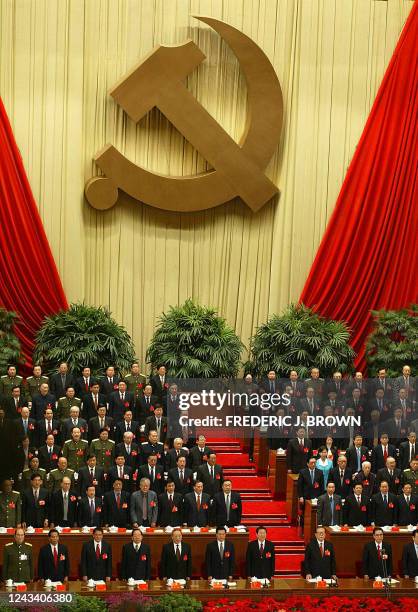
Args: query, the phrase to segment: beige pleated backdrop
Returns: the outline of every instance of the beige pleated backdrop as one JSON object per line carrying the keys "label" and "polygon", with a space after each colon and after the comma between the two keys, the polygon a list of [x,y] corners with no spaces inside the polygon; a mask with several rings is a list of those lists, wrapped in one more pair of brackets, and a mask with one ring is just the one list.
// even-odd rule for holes
{"label": "beige pleated backdrop", "polygon": [[[216,306],[246,343],[257,325],[299,296],[383,74],[413,2],[405,0],[39,0],[0,0],[0,93],[5,103],[68,299],[106,305],[133,336],[138,355],[142,361],[158,315],[169,306],[192,296],[204,304]],[[91,209],[82,197],[85,181],[96,172],[91,156],[107,142],[113,143],[133,161],[164,174],[192,174],[205,168],[205,163],[157,110],[135,126],[107,94],[116,81],[158,43],[180,43],[190,36],[208,57],[187,82],[194,94],[236,140],[243,131],[246,110],[245,85],[236,58],[211,29],[191,17],[194,13],[223,19],[252,37],[268,55],[281,81],[284,99],[284,126],[280,146],[268,168],[268,176],[280,186],[281,195],[255,215],[237,201],[197,214],[166,213],[126,199],[104,214]]]}

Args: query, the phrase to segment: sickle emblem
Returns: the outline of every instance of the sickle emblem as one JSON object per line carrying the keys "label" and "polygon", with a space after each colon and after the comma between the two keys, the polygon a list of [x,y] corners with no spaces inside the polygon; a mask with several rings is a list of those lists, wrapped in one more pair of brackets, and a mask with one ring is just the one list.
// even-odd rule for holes
{"label": "sickle emblem", "polygon": [[109,209],[117,203],[119,188],[139,201],[164,210],[188,212],[204,210],[217,206],[238,196],[255,212],[278,192],[277,187],[265,176],[264,171],[278,145],[282,126],[283,104],[280,84],[272,66],[265,54],[248,36],[224,22],[208,17],[195,17],[208,24],[225,40],[237,57],[247,82],[248,107],[245,131],[238,144],[233,140],[185,87],[183,81],[206,57],[192,40],[180,45],[170,47],[158,46],[149,54],[111,90],[110,94],[135,123],[156,106],[212,166],[213,170],[190,177],[176,177],[160,175],[136,165],[109,144],[95,156],[95,162],[105,176],[94,177],[86,183],[85,194],[90,205],[99,210]]}

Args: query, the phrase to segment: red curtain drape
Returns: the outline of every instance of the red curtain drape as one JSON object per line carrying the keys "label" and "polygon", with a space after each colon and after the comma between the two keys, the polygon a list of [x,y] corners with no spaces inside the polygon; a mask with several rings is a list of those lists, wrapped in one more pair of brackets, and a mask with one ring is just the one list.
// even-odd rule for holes
{"label": "red curtain drape", "polygon": [[0,304],[8,310],[17,312],[20,318],[16,330],[22,346],[26,371],[31,366],[34,337],[44,317],[68,306],[64,292],[37,208],[3,103],[0,98],[0,247],[1,251],[0,264]]}
{"label": "red curtain drape", "polygon": [[418,300],[418,188],[417,183],[418,149],[417,121],[418,111],[418,4],[414,3],[386,72],[344,181],[332,215],[300,298],[302,302],[324,316],[346,321],[352,330],[352,346],[358,354],[355,366],[365,370],[365,340],[371,328],[371,309],[398,309]]}

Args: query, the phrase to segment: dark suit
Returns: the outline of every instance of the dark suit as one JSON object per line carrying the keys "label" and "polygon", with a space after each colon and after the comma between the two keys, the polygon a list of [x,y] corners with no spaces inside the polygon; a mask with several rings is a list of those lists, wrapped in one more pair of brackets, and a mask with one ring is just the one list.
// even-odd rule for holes
{"label": "dark suit", "polygon": [[330,498],[327,492],[318,498],[317,517],[317,524],[322,526],[341,525],[342,521],[342,502],[341,497],[335,494],[332,496],[334,507],[333,514],[332,512]]}
{"label": "dark suit", "polygon": [[[123,491],[130,493],[135,487],[135,485],[138,480],[139,479],[133,480],[133,469],[125,464],[123,468],[123,475],[122,480],[123,484],[122,487]],[[118,466],[114,465],[115,466],[110,467],[107,473],[107,477],[106,482],[108,491],[112,491],[114,481],[119,478]]]}
{"label": "dark suit", "polygon": [[189,454],[188,449],[181,448],[177,456],[177,451],[173,448],[168,451],[165,461],[165,465],[166,471],[177,467],[177,461],[178,457],[186,457],[186,465],[192,469],[192,471],[198,470],[193,470],[190,464],[189,458]]}
{"label": "dark suit", "polygon": [[219,525],[226,525],[230,527],[236,526],[241,524],[242,512],[242,501],[239,493],[235,491],[231,491],[230,496],[230,505],[229,520],[227,520],[227,512],[224,492],[222,491],[216,494],[213,499],[214,504],[213,507],[213,514],[215,519],[214,524]]}
{"label": "dark suit", "polygon": [[266,578],[270,580],[274,576],[275,568],[275,550],[273,542],[266,540],[264,542],[264,550],[262,555],[260,552],[260,548],[258,540],[254,540],[248,544],[246,555],[246,569],[248,577]]}
{"label": "dark suit", "polygon": [[312,484],[311,474],[309,468],[305,468],[300,471],[298,481],[297,483],[298,497],[302,497],[306,500],[317,498],[324,493],[324,481],[322,472],[316,468],[314,470],[314,479]]}
{"label": "dark suit", "polygon": [[102,498],[96,496],[94,499],[94,514],[92,514],[90,506],[90,498],[86,497],[82,498],[79,502],[78,507],[78,518],[77,522],[80,527],[88,526],[91,527],[101,527],[104,523],[103,519],[103,515],[104,515]]}
{"label": "dark suit", "polygon": [[402,558],[403,570],[404,576],[408,576],[411,578],[415,578],[418,574],[418,559],[414,543],[410,542],[404,546]]}
{"label": "dark suit", "polygon": [[149,399],[149,402],[146,397],[141,395],[137,400],[137,405],[139,414],[137,416],[138,420],[141,425],[145,424],[146,418],[152,415],[155,409],[155,405],[159,403],[158,397],[152,395]]}
{"label": "dark suit", "polygon": [[143,442],[140,446],[141,457],[140,458],[140,464],[146,464],[150,454],[157,454],[157,463],[164,467],[165,460],[164,457],[164,447],[162,443],[157,443],[154,445],[149,442]]}
{"label": "dark suit", "polygon": [[357,484],[363,484],[363,492],[367,497],[371,498],[373,494],[377,492],[376,483],[376,475],[370,472],[367,478],[362,470],[361,472],[357,473],[354,479],[353,484],[353,488],[357,482]]}
{"label": "dark suit", "polygon": [[159,496],[158,501],[158,515],[157,524],[162,527],[170,526],[175,527],[183,524],[183,498],[181,494],[175,492],[173,495],[173,503],[170,504],[167,492]]}
{"label": "dark suit", "polygon": [[117,444],[123,442],[123,436],[125,432],[131,431],[134,435],[134,439],[138,444],[139,438],[139,422],[132,420],[129,424],[129,429],[126,425],[125,419],[116,424],[115,429],[115,440]]}
{"label": "dark suit", "polygon": [[106,541],[102,540],[101,545],[101,553],[99,558],[96,557],[96,544],[93,539],[84,543],[81,552],[81,574],[89,579],[98,580],[105,580],[106,577],[112,577],[112,551],[110,546]]}
{"label": "dark suit", "polygon": [[[40,447],[46,444],[46,438],[49,433],[49,424],[47,425],[46,421],[47,420],[43,419],[37,422],[37,446]],[[50,423],[51,433],[54,437],[55,441],[59,442],[61,437],[60,430],[60,423],[57,419],[53,419]]]}
{"label": "dark suit", "polygon": [[376,485],[378,489],[381,482],[384,481],[388,482],[389,487],[389,491],[397,496],[401,489],[401,470],[397,468],[393,469],[393,474],[391,477],[387,468],[383,468],[378,471],[376,475]]}
{"label": "dark suit", "polygon": [[130,466],[135,471],[139,465],[140,457],[140,450],[139,445],[133,442],[130,446],[130,454],[127,453],[125,444],[123,442],[116,445],[115,452],[115,458],[119,455],[123,455],[125,459],[125,465]]}
{"label": "dark suit", "polygon": [[105,493],[103,501],[103,511],[102,524],[111,526],[124,527],[126,528],[130,523],[129,494],[125,491],[121,491],[120,503],[118,509],[115,492],[113,490]]}
{"label": "dark suit", "polygon": [[210,496],[202,492],[201,497],[201,503],[200,508],[198,511],[196,496],[195,491],[188,493],[184,496],[183,505],[183,522],[192,527],[196,526],[203,527],[209,525],[210,501]]}
{"label": "dark suit", "polygon": [[200,451],[198,446],[194,446],[189,453],[189,466],[192,470],[194,472],[202,465],[206,464],[207,459],[212,451],[208,446],[204,446],[203,453]]}
{"label": "dark suit", "polygon": [[50,377],[49,384],[50,391],[56,398],[60,398],[65,396],[68,387],[72,387],[75,388],[75,377],[69,372],[66,373],[65,378],[65,384],[63,385],[61,374],[57,372]]}
{"label": "dark suit", "polygon": [[108,377],[104,376],[100,381],[100,393],[105,396],[106,399],[104,403],[109,400],[111,394],[118,391],[118,386],[120,379],[119,377],[113,375],[113,382],[109,382]]}
{"label": "dark suit", "polygon": [[387,495],[387,504],[385,504],[381,493],[379,492],[371,497],[371,521],[377,526],[393,525],[397,523],[397,513],[398,501],[396,496],[389,492]]}
{"label": "dark suit", "polygon": [[411,453],[409,441],[405,441],[400,444],[399,449],[399,455],[398,466],[402,471],[410,467],[410,461],[411,455],[414,459],[417,455],[418,447],[418,442],[416,442],[413,449],[411,449],[416,451]]}
{"label": "dark suit", "polygon": [[164,470],[162,466],[157,464],[154,468],[154,480],[151,480],[149,464],[143,465],[138,469],[137,481],[140,482],[140,479],[144,477],[149,478],[151,483],[150,485],[150,489],[159,495],[164,492]]}
{"label": "dark suit", "polygon": [[[386,467],[386,462],[384,458],[383,448],[381,444],[380,444],[372,449],[371,461],[372,467],[372,472],[376,473],[380,470]],[[391,444],[387,445],[388,456],[396,458],[396,448]]]}
{"label": "dark suit", "polygon": [[1,398],[1,404],[5,412],[5,417],[11,419],[15,419],[19,418],[21,408],[27,406],[28,403],[26,398],[21,395],[16,402],[14,397],[5,397]]}
{"label": "dark suit", "polygon": [[67,521],[64,521],[64,511],[62,490],[58,490],[51,495],[50,502],[50,522],[56,526],[67,526],[74,527],[77,523],[77,514],[78,500],[75,491],[71,490],[68,493],[68,506]]}
{"label": "dark suit", "polygon": [[167,396],[168,383],[167,376],[164,377],[164,388],[161,383],[160,377],[157,373],[157,375],[150,377],[150,383],[152,387],[152,393],[158,400],[161,405],[164,404]]}
{"label": "dark suit", "polygon": [[362,494],[360,498],[360,504],[358,504],[356,496],[352,492],[345,500],[343,511],[343,523],[352,526],[362,525],[365,526],[370,524],[370,514],[371,510],[370,505],[370,500],[366,495]]}
{"label": "dark suit", "polygon": [[56,469],[58,464],[58,460],[61,454],[61,447],[54,444],[51,454],[50,454],[47,446],[41,446],[38,451],[38,455],[40,468],[44,469],[49,473],[52,469]]}
{"label": "dark suit", "polygon": [[418,495],[411,495],[410,497],[409,504],[407,504],[404,494],[403,493],[398,496],[398,510],[397,523],[402,526],[411,525],[418,525]]}
{"label": "dark suit", "polygon": [[[373,579],[377,576],[384,577],[383,560],[378,558],[378,553],[376,545],[374,541],[365,544],[363,551],[363,568],[364,574],[369,576],[369,578]],[[388,558],[386,561],[387,572],[388,576],[392,574],[392,552],[391,545],[385,541],[382,544],[382,549],[384,549]]]}
{"label": "dark suit", "polygon": [[151,577],[151,554],[150,547],[142,541],[139,547],[139,551],[135,550],[133,542],[131,542],[124,545],[122,549],[122,556],[120,570],[120,577],[123,581],[133,577],[136,580],[149,580]]}
{"label": "dark suit", "polygon": [[[353,473],[359,471],[358,466],[358,461],[356,448],[353,446],[349,447],[346,452],[347,463],[347,467],[351,469]],[[368,461],[369,457],[368,452],[368,448],[365,446],[361,446],[360,451],[360,471],[361,469],[361,465],[363,461]]]}
{"label": "dark suit", "polygon": [[72,418],[68,418],[63,421],[61,425],[61,438],[63,442],[71,439],[71,433],[74,426],[80,428],[81,434],[81,439],[87,439],[88,435],[88,428],[86,420],[81,418],[76,419],[77,424],[75,426]]}
{"label": "dark suit", "polygon": [[[145,423],[144,435],[148,438],[149,432],[152,430],[157,430],[157,418],[153,415],[147,417]],[[160,431],[159,442],[164,443],[167,438],[167,418],[162,415],[160,425]]]}
{"label": "dark suit", "polygon": [[96,496],[101,497],[103,496],[105,489],[105,472],[103,467],[95,465],[97,466],[94,469],[94,478],[91,478],[90,472],[90,468],[86,466],[81,467],[78,471],[78,479],[77,484],[78,492],[81,497],[85,497],[87,495],[86,491],[87,487],[92,485],[95,486],[95,490]]}
{"label": "dark suit", "polygon": [[20,429],[23,434],[29,438],[29,447],[37,447],[38,445],[37,423],[36,423],[35,419],[31,418],[27,418],[27,426],[25,431],[23,420],[24,419],[20,418],[16,420]]}
{"label": "dark suit", "polygon": [[48,579],[54,582],[59,581],[63,582],[65,578],[68,578],[70,569],[68,550],[66,546],[65,546],[58,542],[57,559],[57,566],[55,566],[51,545],[48,543],[39,549],[38,562],[38,578],[44,580]]}
{"label": "dark suit", "polygon": [[197,470],[197,479],[203,483],[203,491],[209,495],[210,497],[214,497],[214,495],[222,490],[222,484],[224,479],[223,474],[223,470],[221,466],[217,464],[214,467],[214,474],[216,478],[212,479],[208,464],[205,464],[200,466]]}
{"label": "dark suit", "polygon": [[34,419],[38,421],[44,418],[45,409],[49,407],[53,410],[55,415],[56,409],[55,405],[56,401],[56,397],[50,393],[48,393],[45,395],[38,394],[33,397],[32,403],[31,414]]}
{"label": "dark suit", "polygon": [[[94,397],[92,393],[90,393],[83,396],[82,407],[82,415],[84,419],[88,422],[93,418],[97,416],[97,412],[94,400]],[[106,406],[107,400],[106,394],[99,393],[97,397],[98,401],[97,402],[97,408],[101,406]]]}
{"label": "dark suit", "polygon": [[324,541],[324,556],[322,556],[320,550],[317,539],[314,537],[306,547],[305,554],[305,560],[304,562],[306,574],[310,574],[313,578],[320,576],[325,579],[330,579],[332,575],[336,575],[336,560],[333,546],[329,541]]}
{"label": "dark suit", "polygon": [[223,558],[221,558],[219,548],[218,541],[216,540],[209,543],[206,548],[205,559],[207,574],[209,576],[216,579],[228,579],[229,576],[233,576],[235,571],[235,551],[232,543],[226,539],[223,543],[224,549]]}
{"label": "dark suit", "polygon": [[408,425],[407,421],[402,418],[400,422],[400,427],[397,426],[394,418],[390,418],[385,423],[385,430],[389,437],[392,444],[399,447],[399,442],[407,436],[408,429]]}
{"label": "dark suit", "polygon": [[125,392],[124,396],[124,400],[121,399],[121,395],[119,391],[114,391],[109,397],[109,415],[113,418],[116,423],[123,420],[123,416],[128,409],[134,412],[135,408],[135,399],[133,394],[127,391]]}
{"label": "dark suit", "polygon": [[[101,429],[100,424],[100,420],[98,416],[96,416],[89,419],[88,424],[88,438],[90,442],[94,439],[100,438],[99,437]],[[109,435],[109,439],[115,440],[115,429],[113,419],[110,417],[105,417],[104,422],[105,427],[108,431]]]}
{"label": "dark suit", "polygon": [[335,493],[341,496],[344,500],[352,491],[352,469],[346,468],[343,472],[343,476],[341,479],[340,468],[337,466],[332,469],[329,474],[328,478],[328,482],[333,482],[335,485]]}
{"label": "dark suit", "polygon": [[179,469],[176,467],[168,472],[168,481],[173,481],[175,484],[175,490],[184,496],[189,493],[193,490],[193,474],[191,468],[185,468],[183,482],[180,481],[179,473]]}
{"label": "dark suit", "polygon": [[22,499],[22,522],[26,523],[27,526],[31,526],[37,528],[43,527],[45,519],[49,518],[50,508],[50,500],[48,490],[41,487],[39,490],[38,502],[36,504],[32,487],[29,488],[21,493]]}
{"label": "dark suit", "polygon": [[161,558],[161,572],[163,578],[183,579],[190,578],[192,574],[191,546],[183,541],[181,543],[181,555],[179,560],[177,560],[175,552],[175,547],[173,542],[168,543],[163,546]]}
{"label": "dark suit", "polygon": [[77,377],[75,383],[75,394],[78,398],[82,398],[90,392],[90,387],[93,381],[93,380],[91,376],[87,378],[87,384],[83,376],[79,377]]}
{"label": "dark suit", "polygon": [[304,439],[304,443],[303,446],[300,446],[298,439],[289,440],[287,447],[287,467],[295,474],[299,473],[302,469],[306,467],[307,463],[312,455],[312,441],[310,440]]}

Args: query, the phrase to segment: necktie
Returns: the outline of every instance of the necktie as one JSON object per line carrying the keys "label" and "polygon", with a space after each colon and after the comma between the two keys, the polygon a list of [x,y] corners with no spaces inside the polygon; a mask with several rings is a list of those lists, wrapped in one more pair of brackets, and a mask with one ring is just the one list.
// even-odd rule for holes
{"label": "necktie", "polygon": [[117,503],[117,507],[119,510],[120,506],[120,493],[118,492],[116,497],[117,499],[116,498]]}
{"label": "necktie", "polygon": [[100,428],[103,429],[104,427],[104,419],[100,419]]}
{"label": "necktie", "polygon": [[34,492],[35,501],[37,504],[39,496],[39,492],[37,488]]}
{"label": "necktie", "polygon": [[147,498],[147,494],[143,494],[142,503],[142,509],[143,521],[145,521],[147,520],[148,512],[147,513],[148,507]]}
{"label": "necktie", "polygon": [[343,486],[344,474],[344,472],[342,471],[340,471],[340,476],[341,486]]}
{"label": "necktie", "polygon": [[129,456],[131,451],[131,450],[130,446],[128,446],[126,447],[127,453]]}
{"label": "necktie", "polygon": [[388,456],[387,446],[384,446],[384,452],[383,454],[384,458],[385,463]]}
{"label": "necktie", "polygon": [[406,500],[406,501],[409,506],[410,499],[409,495],[408,497],[407,495]]}
{"label": "necktie", "polygon": [[197,499],[197,509],[199,513],[201,505],[200,500],[200,494],[198,494]]}
{"label": "necktie", "polygon": [[324,551],[323,542],[320,542],[320,547],[321,557],[325,556],[324,555]]}
{"label": "necktie", "polygon": [[176,544],[176,557],[177,561],[180,561],[181,554],[180,551],[179,546],[180,545]]}
{"label": "necktie", "polygon": [[119,478],[123,478],[123,472],[122,467],[120,467],[118,468],[119,472]]}
{"label": "necktie", "polygon": [[54,560],[54,565],[56,569],[58,565],[58,555],[56,546],[54,546],[54,550],[53,554]]}
{"label": "necktie", "polygon": [[63,506],[63,519],[66,521],[68,518],[68,495],[65,491],[64,495]]}
{"label": "necktie", "polygon": [[157,419],[157,429],[160,429],[160,419]]}
{"label": "necktie", "polygon": [[183,485],[184,478],[184,475],[183,470],[180,470],[180,481]]}
{"label": "necktie", "polygon": [[331,523],[333,526],[334,522],[334,503],[333,496],[330,497],[331,516]]}
{"label": "necktie", "polygon": [[90,476],[91,482],[94,478],[94,473],[93,469],[90,469]]}
{"label": "necktie", "polygon": [[274,383],[272,380],[270,383],[270,392],[273,393],[274,393]]}
{"label": "necktie", "polygon": [[300,439],[299,442],[300,449],[303,451],[304,446],[303,443],[303,439]]}
{"label": "necktie", "polygon": [[361,502],[361,497],[359,496],[357,496],[357,502],[359,506]]}
{"label": "necktie", "polygon": [[92,498],[90,501],[90,511],[91,517],[93,520],[93,517],[95,512],[94,501]]}
{"label": "necktie", "polygon": [[226,505],[227,517],[227,521],[229,521],[230,507],[230,498],[229,494],[227,494],[226,499]]}
{"label": "necktie", "polygon": [[48,452],[51,457],[52,454],[52,447],[48,447]]}
{"label": "necktie", "polygon": [[123,402],[124,400],[124,393],[122,393],[121,398]]}
{"label": "necktie", "polygon": [[264,544],[262,541],[260,544],[260,555],[262,558],[264,551]]}
{"label": "necktie", "polygon": [[215,476],[214,475],[214,468],[215,467],[211,466],[211,477],[213,480]]}
{"label": "necktie", "polygon": [[169,505],[171,509],[173,506],[173,498],[172,494],[169,494]]}
{"label": "necktie", "polygon": [[152,467],[151,470],[151,482],[154,482],[154,467]]}
{"label": "necktie", "polygon": [[384,498],[384,504],[387,505],[387,496],[385,493]]}
{"label": "necktie", "polygon": [[98,400],[97,395],[95,395],[93,396],[94,400],[95,409],[97,410],[98,406]]}
{"label": "necktie", "polygon": [[313,485],[314,482],[314,470],[309,471],[311,472],[311,481]]}
{"label": "necktie", "polygon": [[62,382],[62,386],[65,387],[66,377],[67,376],[63,375],[61,376]]}
{"label": "necktie", "polygon": [[26,435],[27,433],[27,421],[26,419],[23,421],[24,425],[24,429]]}
{"label": "necktie", "polygon": [[382,557],[381,551],[381,547],[379,543],[378,548],[378,559],[380,560]]}
{"label": "necktie", "polygon": [[224,546],[222,542],[220,544],[219,550],[221,559],[223,559],[224,553]]}
{"label": "necktie", "polygon": [[357,448],[357,470],[360,471],[361,469],[361,452],[360,448]]}
{"label": "necktie", "polygon": [[99,544],[96,544],[96,558],[99,559],[100,557],[100,548]]}
{"label": "necktie", "polygon": [[135,552],[137,553],[139,549],[139,547],[136,543],[134,547],[135,548]]}
{"label": "necktie", "polygon": [[411,444],[410,445],[410,454],[409,461],[411,461],[413,457],[414,459],[415,453],[415,445]]}
{"label": "necktie", "polygon": [[52,422],[48,421],[48,424],[47,431],[49,435],[52,431],[51,423]]}

